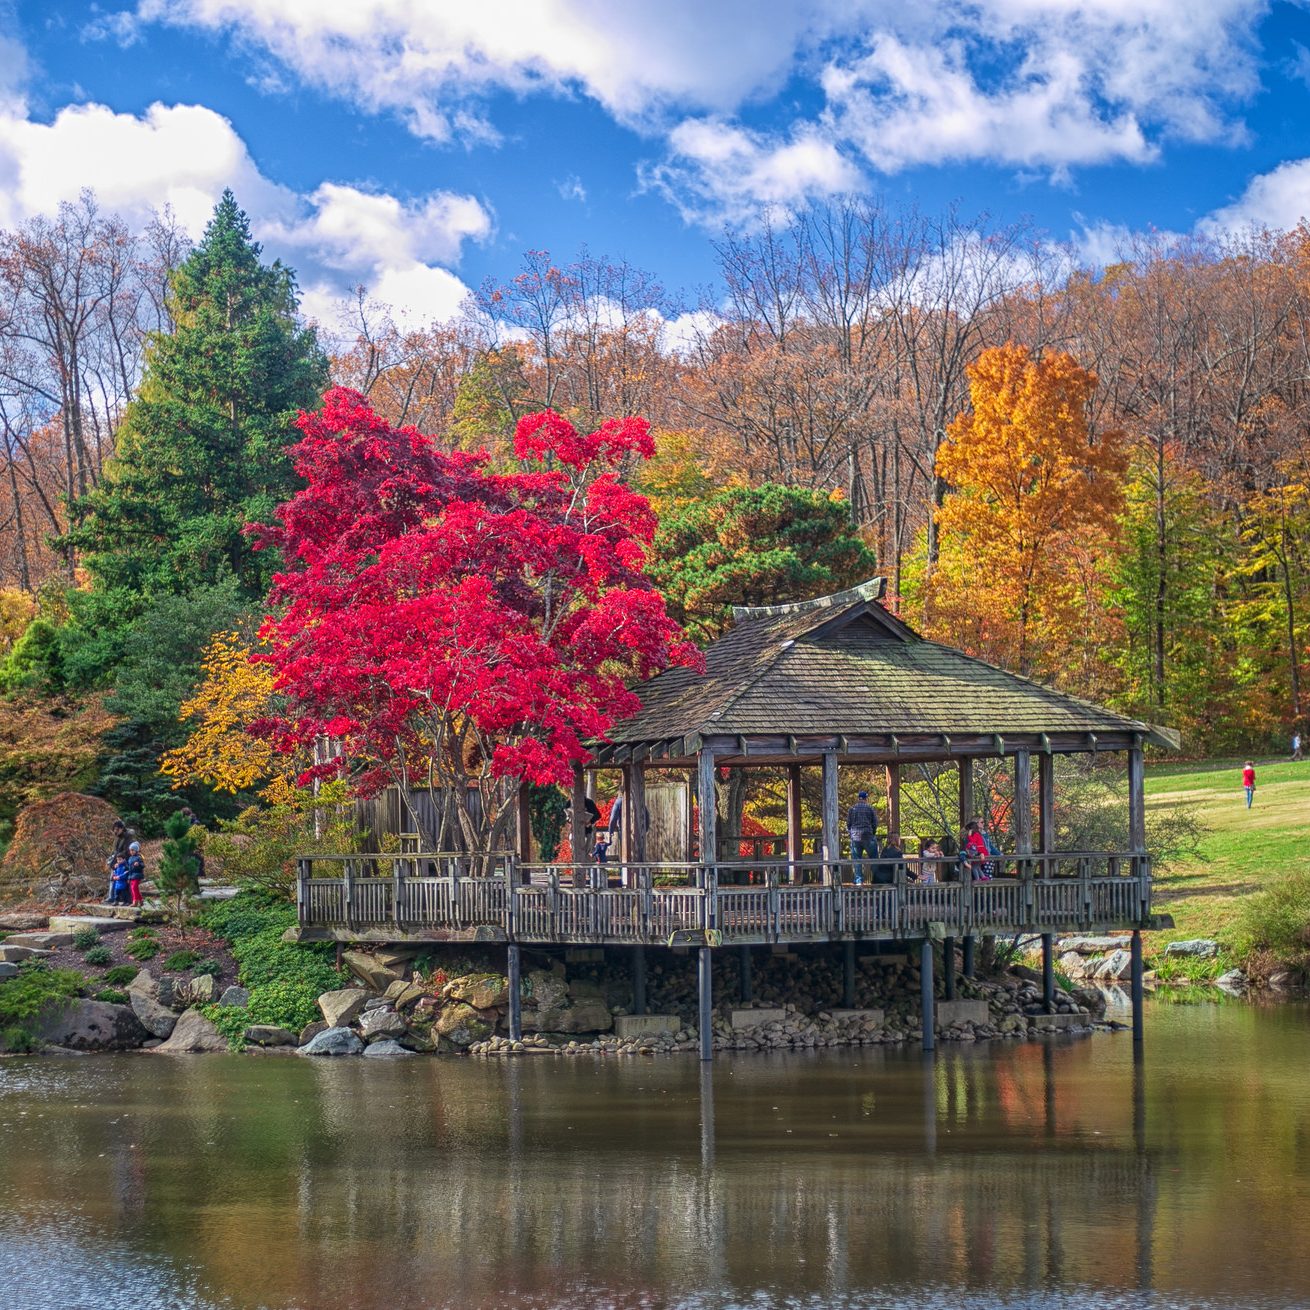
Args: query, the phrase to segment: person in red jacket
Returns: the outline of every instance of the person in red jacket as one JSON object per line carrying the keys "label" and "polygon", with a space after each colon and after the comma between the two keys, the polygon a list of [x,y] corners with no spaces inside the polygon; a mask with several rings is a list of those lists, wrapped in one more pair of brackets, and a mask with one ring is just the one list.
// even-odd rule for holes
{"label": "person in red jacket", "polygon": [[1254,764],[1252,760],[1247,760],[1244,765],[1242,773],[1242,783],[1245,790],[1247,808],[1250,809],[1252,805],[1256,784]]}

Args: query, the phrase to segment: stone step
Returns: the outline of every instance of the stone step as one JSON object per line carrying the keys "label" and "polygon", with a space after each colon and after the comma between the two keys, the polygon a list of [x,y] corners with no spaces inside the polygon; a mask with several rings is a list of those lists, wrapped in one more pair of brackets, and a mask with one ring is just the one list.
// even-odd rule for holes
{"label": "stone step", "polygon": [[741,1030],[765,1024],[784,1021],[786,1012],[781,1008],[744,1008],[732,1010],[730,1020],[732,1028]]}
{"label": "stone step", "polygon": [[1088,1024],[1092,1021],[1091,1016],[1087,1015],[1065,1013],[1029,1015],[1029,1026],[1038,1029],[1050,1029],[1054,1030],[1072,1028]]}
{"label": "stone step", "polygon": [[48,950],[17,944],[11,939],[0,944],[0,961],[16,965],[21,962],[30,959],[44,959],[52,953]]}
{"label": "stone step", "polygon": [[80,928],[91,927],[103,934],[126,930],[131,927],[131,919],[116,916],[98,915],[75,916],[52,916],[49,923],[49,931],[56,933],[76,933]]}
{"label": "stone step", "polygon": [[44,951],[52,950],[72,945],[74,933],[69,932],[33,931],[10,935],[4,942],[4,947],[31,947]]}
{"label": "stone step", "polygon": [[945,1027],[964,1022],[976,1024],[989,1024],[989,1010],[987,1002],[982,1000],[938,1000],[935,1006],[935,1021],[938,1026]]}
{"label": "stone step", "polygon": [[659,1014],[631,1015],[614,1016],[614,1033],[620,1038],[634,1038],[676,1033],[684,1026],[677,1015]]}

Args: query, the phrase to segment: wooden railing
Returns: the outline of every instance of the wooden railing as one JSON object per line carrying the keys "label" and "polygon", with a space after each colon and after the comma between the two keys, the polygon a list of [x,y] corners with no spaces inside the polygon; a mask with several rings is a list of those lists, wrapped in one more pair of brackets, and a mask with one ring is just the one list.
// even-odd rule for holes
{"label": "wooden railing", "polygon": [[[305,857],[299,862],[298,915],[301,928],[364,933],[375,938],[488,930],[493,938],[529,942],[687,943],[788,942],[859,936],[914,939],[923,936],[1102,930],[1143,926],[1150,920],[1150,857],[1117,852],[1060,852],[994,858],[989,879],[922,881],[924,872],[970,872],[953,860],[937,863],[910,857],[876,870],[866,866],[857,885],[852,861],[767,861],[754,868],[754,883],[722,882],[735,868],[687,863],[650,863],[609,865],[522,863],[505,854],[477,862],[446,854]],[[489,869],[483,876],[467,876],[468,868]]]}

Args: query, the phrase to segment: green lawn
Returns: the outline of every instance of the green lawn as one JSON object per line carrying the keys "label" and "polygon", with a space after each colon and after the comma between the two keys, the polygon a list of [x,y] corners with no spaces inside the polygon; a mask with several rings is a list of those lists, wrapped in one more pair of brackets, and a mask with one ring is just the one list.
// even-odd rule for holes
{"label": "green lawn", "polygon": [[1292,764],[1286,760],[1256,760],[1257,788],[1253,806],[1248,812],[1241,783],[1242,760],[1208,761],[1184,765],[1164,763],[1147,768],[1146,793],[1148,811],[1181,804],[1191,807],[1206,828],[1196,857],[1178,860],[1172,868],[1157,872],[1154,908],[1173,915],[1177,929],[1153,935],[1153,948],[1173,939],[1211,937],[1224,942],[1243,897],[1310,856],[1310,761]]}

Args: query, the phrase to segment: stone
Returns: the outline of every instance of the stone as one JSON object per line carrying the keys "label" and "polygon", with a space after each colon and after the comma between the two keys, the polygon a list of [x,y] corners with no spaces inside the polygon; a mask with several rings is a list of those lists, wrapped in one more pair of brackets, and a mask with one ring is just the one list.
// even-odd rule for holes
{"label": "stone", "polygon": [[1193,939],[1168,943],[1165,949],[1166,956],[1177,956],[1199,958],[1215,958],[1219,953],[1220,947],[1218,942],[1210,939]]}
{"label": "stone", "polygon": [[1115,936],[1075,936],[1058,939],[1055,944],[1055,951],[1063,953],[1072,952],[1083,956],[1102,955],[1112,951],[1127,948],[1129,939]]}
{"label": "stone", "polygon": [[411,1027],[398,1039],[401,1045],[407,1049],[419,1053],[429,1053],[438,1050],[439,1040],[432,1033],[431,1028],[427,1026]]}
{"label": "stone", "polygon": [[79,1050],[121,1050],[139,1048],[150,1036],[129,1006],[84,999],[79,999],[41,1016],[35,1027],[35,1035],[42,1041]]}
{"label": "stone", "polygon": [[1089,967],[1094,968],[1093,958],[1074,951],[1067,951],[1058,957],[1058,967],[1067,975],[1072,978],[1081,977],[1089,971]]}
{"label": "stone", "polygon": [[599,999],[581,999],[577,1004],[550,1009],[540,1009],[529,1020],[529,1013],[525,1010],[523,1018],[523,1029],[548,1032],[573,1033],[601,1032],[611,1030],[614,1018],[607,1006]]}
{"label": "stone", "polygon": [[527,999],[541,1009],[554,1009],[564,1003],[567,995],[567,982],[555,973],[542,970],[533,970],[527,975],[525,993]]}
{"label": "stone", "polygon": [[1093,975],[1098,980],[1104,979],[1117,981],[1129,977],[1131,973],[1131,953],[1124,950],[1116,950],[1106,957],[1096,969]]}
{"label": "stone", "polygon": [[403,966],[385,964],[377,955],[358,950],[346,950],[342,956],[342,962],[346,969],[367,986],[372,991],[382,993],[391,983],[404,979]]}
{"label": "stone", "polygon": [[1296,989],[1297,984],[1297,978],[1292,972],[1280,971],[1269,975],[1267,982],[1271,989],[1284,991]]}
{"label": "stone", "polygon": [[732,1009],[730,1016],[731,1027],[735,1030],[744,1030],[766,1024],[783,1022],[787,1013],[781,1008],[761,1008]]}
{"label": "stone", "polygon": [[885,1013],[883,1009],[873,1008],[857,1009],[833,1009],[830,1013],[834,1021],[841,1023],[857,1022],[873,1026],[882,1026],[885,1020]]}
{"label": "stone", "polygon": [[614,1016],[614,1033],[621,1039],[635,1038],[677,1032],[681,1026],[681,1021],[677,1015],[662,1014],[630,1015]]}
{"label": "stone", "polygon": [[40,930],[48,926],[48,916],[39,913],[16,911],[0,914],[0,931],[12,932]]}
{"label": "stone", "polygon": [[74,932],[29,931],[10,935],[3,944],[8,948],[29,947],[45,951],[54,950],[73,945]]}
{"label": "stone", "polygon": [[447,1038],[457,1047],[466,1047],[474,1042],[491,1034],[490,1027],[471,1006],[462,1002],[453,1002],[443,1007],[432,1028],[439,1036]]}
{"label": "stone", "polygon": [[18,965],[15,963],[0,961],[0,980],[16,977],[19,972]]}
{"label": "stone", "polygon": [[75,933],[80,929],[91,927],[103,936],[125,930],[132,926],[131,920],[116,917],[67,915],[65,916],[52,916],[49,921],[48,930],[55,933]]}
{"label": "stone", "polygon": [[274,1047],[293,1046],[297,1044],[297,1034],[288,1029],[272,1025],[252,1025],[246,1028],[244,1035],[246,1041],[260,1047]]}
{"label": "stone", "polygon": [[987,1002],[982,1000],[958,1000],[937,1000],[935,1008],[935,1021],[939,1026],[944,1027],[959,1023],[985,1024],[989,1022],[989,1011]]}
{"label": "stone", "polygon": [[370,995],[367,991],[357,988],[346,988],[323,993],[318,999],[318,1006],[329,1028],[343,1027],[351,1023],[358,1017]]}
{"label": "stone", "polygon": [[243,1007],[249,1004],[250,996],[249,990],[243,987],[233,985],[226,988],[216,1003],[221,1006]]}
{"label": "stone", "polygon": [[373,1058],[384,1057],[410,1057],[416,1053],[411,1050],[407,1049],[395,1040],[389,1038],[372,1043],[366,1047],[363,1053],[366,1057]]}
{"label": "stone", "polygon": [[604,991],[601,985],[594,981],[586,979],[577,979],[568,984],[568,995],[575,999],[604,999]]}
{"label": "stone", "polygon": [[454,979],[448,984],[447,995],[452,999],[465,1002],[476,1009],[489,1009],[507,1005],[509,1000],[508,980],[504,976],[492,974],[469,975]]}
{"label": "stone", "polygon": [[198,1006],[212,1003],[215,999],[217,988],[214,978],[209,975],[197,975],[176,987],[175,991],[181,994],[187,1004]]}
{"label": "stone", "polygon": [[178,1015],[164,1006],[147,992],[143,990],[134,991],[128,988],[129,1003],[135,1015],[142,1025],[153,1037],[165,1039],[169,1038],[173,1032],[178,1021]]}
{"label": "stone", "polygon": [[348,1028],[335,1026],[331,1026],[316,1035],[305,1045],[298,1049],[297,1054],[307,1056],[336,1057],[362,1054],[365,1045],[359,1037]]}
{"label": "stone", "polygon": [[135,976],[127,985],[126,989],[130,995],[139,992],[155,1000],[159,1000],[161,992],[160,981],[152,975],[148,969],[142,967]]}
{"label": "stone", "polygon": [[319,1033],[327,1030],[329,1025],[321,1020],[311,1022],[303,1027],[298,1036],[298,1044],[302,1046],[307,1044],[315,1036]]}
{"label": "stone", "polygon": [[409,1009],[414,1006],[428,994],[424,986],[416,983],[401,983],[394,984],[388,990],[388,997],[397,1010]]}
{"label": "stone", "polygon": [[1030,1016],[1029,1025],[1036,1029],[1066,1029],[1081,1026],[1087,1022],[1087,1016],[1071,1013],[1058,1013],[1054,1014],[1042,1014]]}
{"label": "stone", "polygon": [[406,1032],[407,1026],[403,1017],[388,1007],[369,1010],[360,1017],[359,1024],[360,1034],[370,1041],[382,1038],[395,1038]]}
{"label": "stone", "polygon": [[221,1034],[213,1023],[196,1010],[187,1010],[178,1019],[170,1037],[155,1049],[155,1053],[171,1054],[218,1053],[230,1050],[228,1040]]}
{"label": "stone", "polygon": [[1221,989],[1232,994],[1237,994],[1245,990],[1248,985],[1247,977],[1241,969],[1233,969],[1216,978],[1215,985]]}
{"label": "stone", "polygon": [[29,959],[40,959],[48,957],[51,953],[50,951],[22,945],[14,945],[11,940],[5,943],[0,943],[0,961],[16,964]]}

